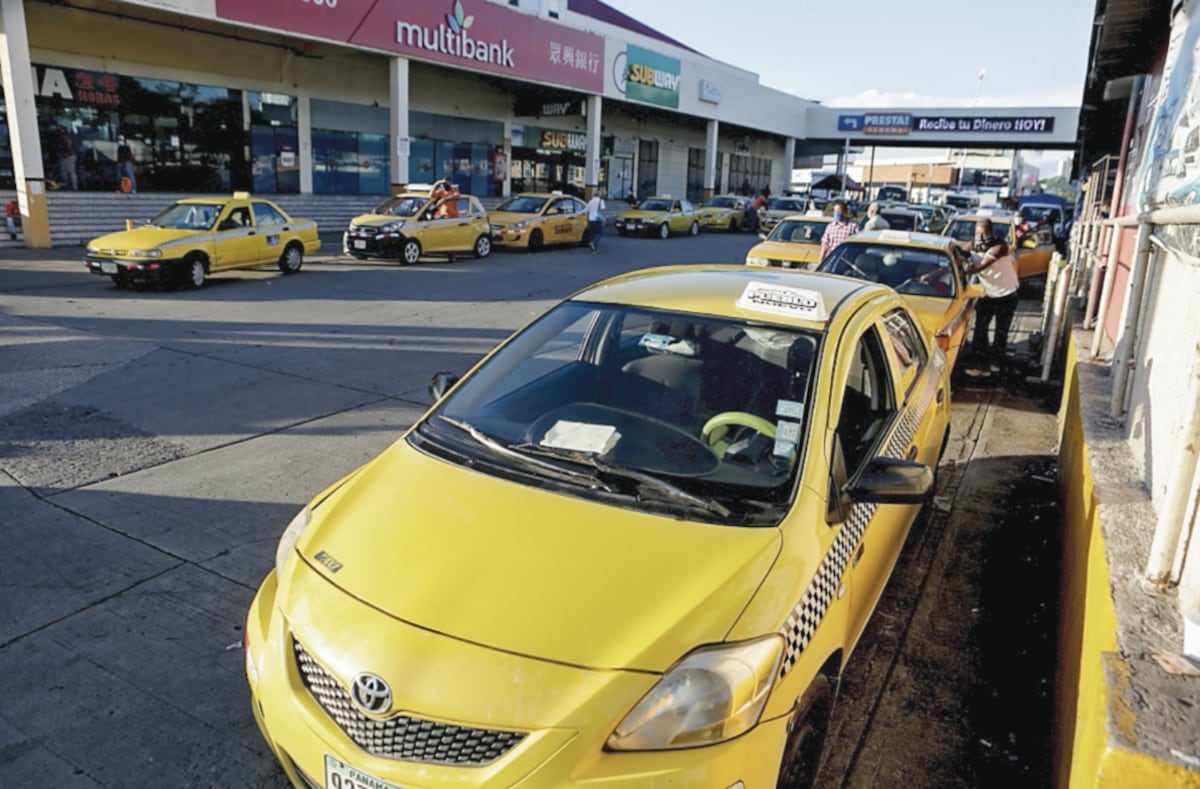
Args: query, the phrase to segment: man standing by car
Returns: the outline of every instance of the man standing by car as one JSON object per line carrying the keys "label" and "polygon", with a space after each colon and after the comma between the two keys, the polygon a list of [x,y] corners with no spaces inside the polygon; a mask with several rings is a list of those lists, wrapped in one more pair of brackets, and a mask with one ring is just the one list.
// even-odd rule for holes
{"label": "man standing by car", "polygon": [[866,217],[862,226],[862,230],[867,231],[888,229],[890,226],[887,220],[880,215],[880,207],[878,202],[872,202],[867,206]]}
{"label": "man standing by car", "polygon": [[843,201],[836,201],[833,205],[833,221],[827,225],[821,240],[821,256],[822,260],[834,249],[857,232],[857,226],[849,217],[846,205]]}
{"label": "man standing by car", "polygon": [[[1008,333],[1018,305],[1019,280],[1006,242],[995,237],[990,218],[980,218],[976,224],[974,241],[971,247],[974,263],[963,270],[966,275],[978,274],[986,295],[976,303],[974,330],[971,345],[971,355],[980,362],[989,363],[996,372],[1007,362],[1006,356]],[[995,321],[994,336],[989,348],[988,329],[993,317]]]}
{"label": "man standing by car", "polygon": [[605,220],[603,212],[607,207],[604,201],[597,192],[587,203],[588,244],[594,254],[597,250],[602,236]]}

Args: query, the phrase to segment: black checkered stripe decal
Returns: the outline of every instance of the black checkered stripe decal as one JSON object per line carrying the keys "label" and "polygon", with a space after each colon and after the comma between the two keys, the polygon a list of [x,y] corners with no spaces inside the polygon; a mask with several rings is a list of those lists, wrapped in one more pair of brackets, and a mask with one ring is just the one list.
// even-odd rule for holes
{"label": "black checkered stripe decal", "polygon": [[[859,543],[878,505],[874,504],[855,504],[805,592],[785,621],[780,631],[786,641],[785,652],[780,670],[781,679],[791,670],[808,644],[832,602],[853,550]],[[914,434],[933,401],[945,364],[945,356],[939,349],[931,359],[932,367],[924,388],[897,421],[892,434],[882,453],[886,457],[901,458],[906,452]]]}

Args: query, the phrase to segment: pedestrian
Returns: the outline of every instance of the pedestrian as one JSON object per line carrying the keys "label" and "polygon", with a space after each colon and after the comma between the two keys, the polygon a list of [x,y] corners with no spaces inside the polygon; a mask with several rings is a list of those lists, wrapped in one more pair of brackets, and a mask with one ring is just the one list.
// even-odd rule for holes
{"label": "pedestrian", "polygon": [[867,206],[866,217],[861,229],[865,231],[889,229],[890,225],[888,221],[880,215],[880,207],[878,201],[873,201]]}
{"label": "pedestrian", "polygon": [[[978,274],[986,295],[976,302],[974,329],[971,346],[971,356],[979,362],[988,363],[995,372],[1007,364],[1007,349],[1008,335],[1018,304],[1019,281],[1008,244],[995,236],[990,218],[977,219],[974,240],[971,246],[973,264],[964,269],[965,275]],[[989,345],[988,331],[993,319],[995,323],[994,335]]]}
{"label": "pedestrian", "polygon": [[19,204],[17,199],[12,199],[6,205],[5,213],[6,219],[6,226],[11,240],[17,240],[17,230],[21,224],[21,217]]}
{"label": "pedestrian", "polygon": [[78,179],[76,167],[77,161],[76,152],[72,136],[60,125],[56,127],[59,138],[59,158],[60,186],[68,184],[72,190],[78,190]]}
{"label": "pedestrian", "polygon": [[857,225],[850,219],[845,202],[839,200],[833,203],[833,221],[827,224],[821,240],[821,258],[823,259],[834,249],[858,231]]}
{"label": "pedestrian", "polygon": [[740,189],[740,193],[745,196],[750,196],[752,192],[752,188],[748,178],[744,178]]}
{"label": "pedestrian", "polygon": [[118,187],[121,192],[137,193],[136,164],[132,150],[124,135],[119,135],[117,152],[118,174]]}
{"label": "pedestrian", "polygon": [[766,203],[766,197],[761,191],[748,205],[746,211],[746,223],[750,232],[757,232],[759,223],[759,211]]}
{"label": "pedestrian", "polygon": [[603,212],[606,208],[605,202],[597,191],[587,203],[587,220],[588,242],[591,251],[595,254],[600,243],[606,219]]}

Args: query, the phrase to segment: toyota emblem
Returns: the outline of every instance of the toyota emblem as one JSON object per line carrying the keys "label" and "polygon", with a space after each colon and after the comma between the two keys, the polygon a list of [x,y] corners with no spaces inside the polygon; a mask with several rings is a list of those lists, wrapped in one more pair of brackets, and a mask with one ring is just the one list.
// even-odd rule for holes
{"label": "toyota emblem", "polygon": [[352,689],[352,697],[356,705],[364,712],[370,715],[381,715],[390,709],[392,704],[392,692],[387,682],[379,676],[369,673],[361,673],[354,678]]}

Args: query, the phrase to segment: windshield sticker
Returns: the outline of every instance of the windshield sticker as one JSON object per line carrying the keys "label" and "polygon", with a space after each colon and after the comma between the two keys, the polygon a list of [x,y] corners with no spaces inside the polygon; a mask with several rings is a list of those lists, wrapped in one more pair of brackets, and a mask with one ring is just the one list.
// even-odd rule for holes
{"label": "windshield sticker", "polygon": [[777,457],[790,459],[794,457],[797,444],[794,442],[790,442],[781,440],[777,437],[774,444],[773,455]]}
{"label": "windshield sticker", "polygon": [[779,285],[761,282],[749,282],[735,305],[744,309],[770,313],[795,318],[823,321],[828,319],[823,303],[821,294],[815,291],[784,285]]}
{"label": "windshield sticker", "polygon": [[673,337],[667,335],[647,333],[640,339],[639,344],[651,351],[669,353],[684,356],[696,356],[698,352],[698,347],[696,343],[690,340],[677,340]]}
{"label": "windshield sticker", "polygon": [[621,434],[612,425],[597,425],[566,420],[560,420],[548,430],[539,443],[548,447],[602,455],[610,451],[621,438]]}
{"label": "windshield sticker", "polygon": [[776,438],[777,442],[799,443],[800,435],[800,424],[793,422],[788,422],[780,420],[776,426]]}
{"label": "windshield sticker", "polygon": [[776,416],[800,420],[803,419],[804,407],[803,403],[789,400],[777,400]]}

